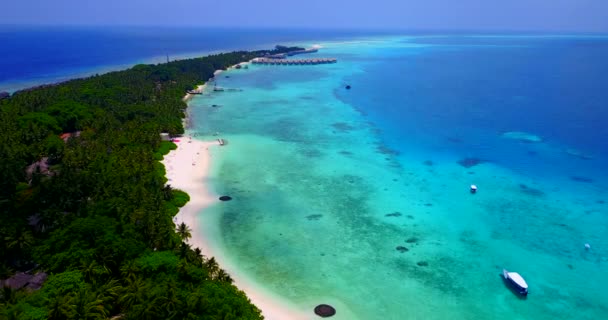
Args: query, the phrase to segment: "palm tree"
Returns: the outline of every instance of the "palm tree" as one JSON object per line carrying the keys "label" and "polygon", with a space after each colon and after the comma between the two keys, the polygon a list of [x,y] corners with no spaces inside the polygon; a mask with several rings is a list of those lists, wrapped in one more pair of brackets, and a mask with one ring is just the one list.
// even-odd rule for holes
{"label": "palm tree", "polygon": [[177,232],[180,237],[183,241],[186,241],[193,236],[191,234],[191,229],[183,222],[177,227]]}
{"label": "palm tree", "polygon": [[34,241],[34,238],[31,231],[20,228],[19,229],[15,229],[13,234],[5,237],[6,245],[8,249],[16,249],[19,251],[23,251],[32,246]]}
{"label": "palm tree", "polygon": [[122,277],[126,279],[132,280],[135,279],[136,275],[139,270],[139,268],[138,268],[135,260],[129,260],[123,264],[120,268],[120,272]]}
{"label": "palm tree", "polygon": [[218,264],[214,257],[211,257],[211,258],[204,262],[205,267],[207,270],[209,277],[209,278],[214,279],[216,275],[219,271],[220,269]]}
{"label": "palm tree", "polygon": [[174,284],[169,282],[166,287],[166,289],[163,296],[159,298],[159,305],[161,305],[163,309],[165,309],[169,317],[173,317],[180,311],[182,303],[178,297],[176,293],[176,288]]}
{"label": "palm tree", "polygon": [[186,308],[185,308],[187,312],[192,313],[199,314],[204,308],[204,300],[200,293],[196,291],[191,294],[188,295],[186,302]]}
{"label": "palm tree", "polygon": [[97,296],[103,303],[103,305],[106,310],[107,314],[108,314],[112,311],[112,307],[117,304],[116,303],[120,295],[124,290],[117,280],[111,280],[106,283],[97,289]]}
{"label": "palm tree", "polygon": [[164,187],[163,186],[162,192],[164,200],[168,201],[172,199],[173,199],[173,192],[172,194],[173,189],[170,184],[169,184]]}
{"label": "palm tree", "polygon": [[66,319],[72,312],[72,305],[70,305],[68,296],[57,295],[51,299],[47,299],[45,303],[49,311],[48,318],[50,320],[55,320]]}
{"label": "palm tree", "polygon": [[86,287],[82,287],[76,294],[71,296],[69,302],[72,308],[72,311],[70,315],[72,319],[82,319],[86,320],[93,319],[105,319],[108,315],[105,309],[104,304],[102,299],[95,295],[90,293]]}
{"label": "palm tree", "polygon": [[187,257],[191,251],[191,246],[185,242],[182,242],[181,246],[180,247],[180,258],[185,259],[183,258],[187,258]]}
{"label": "palm tree", "polygon": [[197,247],[198,248],[195,248],[194,252],[196,259],[202,261],[203,257],[201,249]]}
{"label": "palm tree", "polygon": [[148,286],[146,284],[141,278],[136,278],[135,276],[131,278],[127,278],[128,285],[124,289],[125,291],[119,299],[119,303],[123,306],[123,309],[129,309],[133,306],[141,302],[144,298],[145,294],[148,290]]}
{"label": "palm tree", "polygon": [[106,266],[100,265],[94,260],[89,263],[84,262],[81,268],[81,271],[85,277],[85,279],[90,283],[95,283],[97,279],[109,274],[110,270]]}
{"label": "palm tree", "polygon": [[215,277],[215,279],[220,281],[230,283],[230,284],[233,283],[233,280],[230,275],[223,270],[224,269],[219,269]]}
{"label": "palm tree", "polygon": [[163,319],[159,304],[159,299],[151,295],[146,294],[145,300],[144,298],[138,304],[134,305],[128,310],[127,319],[149,320],[156,319]]}
{"label": "palm tree", "polygon": [[203,256],[201,251],[198,247],[193,250],[189,250],[189,251],[186,256],[188,262],[193,264],[199,267],[201,267],[203,262]]}

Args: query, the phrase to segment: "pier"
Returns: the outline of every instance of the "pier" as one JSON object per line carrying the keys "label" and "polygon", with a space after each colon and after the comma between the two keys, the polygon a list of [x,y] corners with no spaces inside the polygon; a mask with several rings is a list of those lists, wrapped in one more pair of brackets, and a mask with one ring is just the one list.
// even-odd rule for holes
{"label": "pier", "polygon": [[325,58],[303,59],[281,59],[261,58],[257,58],[252,61],[253,64],[268,65],[308,65],[329,64],[336,63],[338,59],[332,58]]}
{"label": "pier", "polygon": [[228,88],[220,87],[216,85],[214,85],[213,91],[216,92],[233,91],[243,91],[242,89],[236,88]]}
{"label": "pier", "polygon": [[274,59],[283,59],[287,57],[302,54],[306,54],[319,52],[317,48],[310,48],[312,49],[307,49],[292,51],[285,53],[283,53],[272,55],[267,56],[267,58]]}

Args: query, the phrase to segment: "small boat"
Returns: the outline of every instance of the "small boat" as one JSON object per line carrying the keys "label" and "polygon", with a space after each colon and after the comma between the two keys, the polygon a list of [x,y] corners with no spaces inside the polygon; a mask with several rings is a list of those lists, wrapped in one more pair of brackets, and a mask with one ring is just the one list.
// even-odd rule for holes
{"label": "small boat", "polygon": [[470,188],[470,192],[471,194],[475,194],[476,193],[478,188],[477,187],[476,185],[471,185]]}
{"label": "small boat", "polygon": [[528,286],[526,282],[521,275],[516,272],[509,272],[505,269],[503,269],[503,276],[508,283],[515,289],[516,289],[518,293],[524,296],[528,295]]}

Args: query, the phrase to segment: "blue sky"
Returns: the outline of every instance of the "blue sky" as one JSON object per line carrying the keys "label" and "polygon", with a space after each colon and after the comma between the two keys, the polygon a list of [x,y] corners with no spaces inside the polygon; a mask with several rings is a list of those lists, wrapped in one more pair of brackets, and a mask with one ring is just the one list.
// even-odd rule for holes
{"label": "blue sky", "polygon": [[282,0],[129,0],[4,0],[0,12],[0,24],[88,25],[151,25],[174,26],[293,27],[443,30],[520,31],[608,32],[608,0],[416,0],[308,0],[302,1]]}

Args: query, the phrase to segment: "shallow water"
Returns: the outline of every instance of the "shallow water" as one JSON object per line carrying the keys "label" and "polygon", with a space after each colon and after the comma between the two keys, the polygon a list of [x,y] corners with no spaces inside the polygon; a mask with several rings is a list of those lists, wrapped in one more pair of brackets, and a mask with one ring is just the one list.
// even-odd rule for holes
{"label": "shallow water", "polygon": [[[217,205],[204,213],[218,216],[217,225],[204,227],[215,230],[221,248],[238,269],[273,292],[311,311],[314,305],[328,302],[338,305],[336,319],[383,319],[596,319],[608,317],[608,273],[604,272],[608,262],[608,177],[606,135],[608,62],[601,59],[608,50],[607,38],[482,37],[395,37],[326,44],[318,56],[339,58],[335,65],[285,67],[257,66],[221,74],[216,82],[222,87],[243,89],[235,92],[208,92],[192,101],[193,130],[208,138],[217,132],[229,144],[214,152],[212,186],[218,194],[229,194],[234,200]],[[530,284],[530,296],[523,301],[506,288],[499,275],[503,267],[521,273]],[[511,131],[520,131],[542,138],[538,143],[512,138]],[[474,196],[467,191],[472,182],[480,187]]]}

